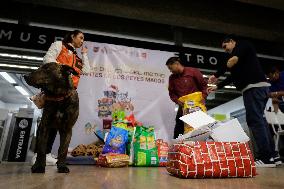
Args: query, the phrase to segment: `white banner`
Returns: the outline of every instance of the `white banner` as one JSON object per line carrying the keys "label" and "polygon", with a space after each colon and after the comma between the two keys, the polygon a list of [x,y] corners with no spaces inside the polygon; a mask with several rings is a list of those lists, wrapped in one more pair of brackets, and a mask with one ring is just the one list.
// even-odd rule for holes
{"label": "white banner", "polygon": [[175,55],[174,53],[155,50],[151,50],[122,46],[92,42],[84,42],[88,49],[88,55],[90,63],[93,67],[91,74],[81,76],[78,90],[80,102],[80,111],[78,120],[73,129],[73,133],[70,147],[73,148],[80,144],[88,144],[93,142],[98,139],[94,134],[94,124],[101,128],[104,120],[111,118],[111,113],[113,109],[119,108],[123,108],[127,114],[133,112],[137,121],[142,122],[144,126],[154,126],[157,137],[168,141],[173,137],[173,133],[175,122],[175,105],[170,99],[168,93],[168,80],[170,73],[165,64],[168,58]]}

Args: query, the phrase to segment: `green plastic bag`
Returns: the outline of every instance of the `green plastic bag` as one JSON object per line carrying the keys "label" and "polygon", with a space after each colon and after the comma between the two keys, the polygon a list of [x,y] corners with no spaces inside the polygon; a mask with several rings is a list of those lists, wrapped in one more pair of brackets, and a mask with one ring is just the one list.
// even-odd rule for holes
{"label": "green plastic bag", "polygon": [[118,110],[113,112],[112,113],[112,118],[113,122],[119,121],[123,121],[125,119],[125,115],[126,116],[124,111],[120,111]]}
{"label": "green plastic bag", "polygon": [[134,166],[157,166],[159,165],[157,149],[155,141],[155,137],[154,128],[152,127],[146,128],[148,127],[139,126],[141,127],[136,127],[136,129],[134,135]]}

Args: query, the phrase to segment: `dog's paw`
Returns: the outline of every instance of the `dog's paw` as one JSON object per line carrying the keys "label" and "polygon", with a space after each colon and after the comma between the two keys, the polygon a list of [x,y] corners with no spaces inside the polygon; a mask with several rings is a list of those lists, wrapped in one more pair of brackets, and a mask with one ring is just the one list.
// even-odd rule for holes
{"label": "dog's paw", "polygon": [[34,164],[31,168],[31,172],[34,173],[45,173],[45,167],[41,166],[39,166],[35,164],[35,166]]}
{"label": "dog's paw", "polygon": [[62,164],[61,166],[57,166],[58,171],[57,169],[58,173],[69,173],[70,172],[69,168],[65,165],[63,166]]}

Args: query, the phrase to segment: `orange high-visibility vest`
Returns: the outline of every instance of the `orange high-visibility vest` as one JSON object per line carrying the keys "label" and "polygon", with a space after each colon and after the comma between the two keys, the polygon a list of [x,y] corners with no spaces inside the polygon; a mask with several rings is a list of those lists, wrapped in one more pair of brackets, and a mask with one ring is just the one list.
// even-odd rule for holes
{"label": "orange high-visibility vest", "polygon": [[80,75],[82,71],[83,64],[82,59],[79,58],[77,54],[69,50],[68,49],[63,43],[62,45],[62,49],[59,55],[56,60],[60,63],[66,65],[70,66],[70,67],[74,68],[74,69],[78,74],[78,76],[72,75],[73,84],[75,89],[77,89],[80,77]]}

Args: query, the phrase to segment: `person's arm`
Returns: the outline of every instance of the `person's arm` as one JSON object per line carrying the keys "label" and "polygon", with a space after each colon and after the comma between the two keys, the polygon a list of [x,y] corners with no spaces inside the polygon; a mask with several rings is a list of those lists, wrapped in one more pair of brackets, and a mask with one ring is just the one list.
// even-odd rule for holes
{"label": "person's arm", "polygon": [[204,99],[206,99],[207,95],[208,95],[207,90],[207,83],[205,79],[203,78],[203,74],[197,69],[196,68],[194,74],[197,86],[197,87],[202,93]]}
{"label": "person's arm", "polygon": [[232,78],[230,74],[228,77],[217,85],[208,87],[207,90],[208,93],[211,93],[216,91],[217,90],[222,88],[226,85],[231,83],[232,82]]}
{"label": "person's arm", "polygon": [[279,97],[284,96],[284,91],[279,91],[279,89],[275,83],[271,83],[270,90],[268,94],[268,95],[272,100],[272,104],[274,111],[275,112],[277,113],[279,109],[279,101],[280,103]]}
{"label": "person's arm", "polygon": [[57,62],[57,60],[56,60],[60,53],[62,49],[62,42],[60,41],[55,41],[57,42],[52,43],[50,47],[45,55],[43,59],[43,63]]}
{"label": "person's arm", "polygon": [[82,47],[81,51],[82,55],[82,60],[83,64],[82,73],[85,74],[89,73],[91,70],[91,68],[87,53],[88,49],[86,47]]}
{"label": "person's arm", "polygon": [[274,92],[270,92],[268,96],[271,98],[276,98],[284,96],[284,91],[276,91]]}
{"label": "person's arm", "polygon": [[224,63],[220,65],[217,69],[216,73],[212,74],[214,75],[209,76],[208,81],[209,84],[215,84],[219,81],[218,80],[219,77],[224,75],[227,70],[226,63],[225,65]]}
{"label": "person's arm", "polygon": [[178,97],[175,92],[174,88],[174,84],[170,76],[169,81],[169,87],[168,87],[170,99],[175,103],[179,105],[182,105],[182,101],[181,103],[178,99]]}
{"label": "person's arm", "polygon": [[227,66],[228,68],[232,68],[235,64],[237,64],[239,59],[238,56],[234,56],[230,58],[227,62]]}
{"label": "person's arm", "polygon": [[272,103],[274,111],[275,112],[277,113],[279,109],[279,99],[277,98],[272,98]]}
{"label": "person's arm", "polygon": [[222,62],[224,63],[218,68],[216,73],[212,74],[217,78],[219,78],[219,77],[224,75],[227,70],[226,65],[223,64],[226,62]]}
{"label": "person's arm", "polygon": [[227,64],[227,68],[231,68],[237,64],[238,64],[239,60],[239,59],[243,59],[246,55],[255,51],[252,45],[249,43],[245,41],[238,41],[235,46],[232,55],[232,57],[228,59]]}

